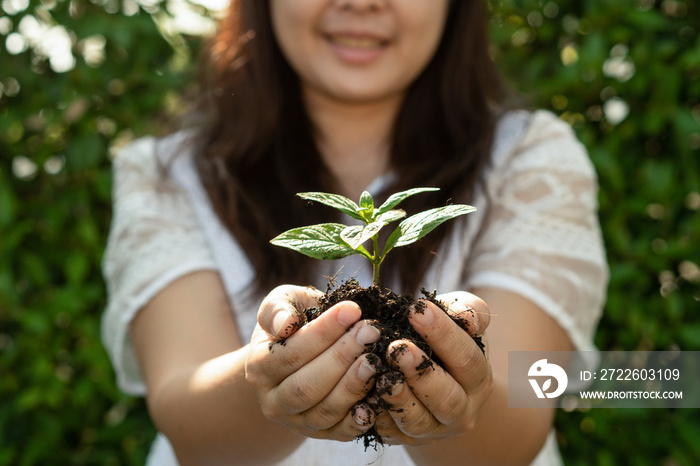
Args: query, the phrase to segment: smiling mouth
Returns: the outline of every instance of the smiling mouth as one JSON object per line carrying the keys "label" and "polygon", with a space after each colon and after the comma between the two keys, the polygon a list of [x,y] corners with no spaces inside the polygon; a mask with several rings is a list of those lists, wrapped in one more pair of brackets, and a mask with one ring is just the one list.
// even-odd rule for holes
{"label": "smiling mouth", "polygon": [[381,48],[387,45],[388,41],[370,37],[347,36],[343,35],[330,35],[326,38],[333,44],[345,47],[364,49],[376,49]]}

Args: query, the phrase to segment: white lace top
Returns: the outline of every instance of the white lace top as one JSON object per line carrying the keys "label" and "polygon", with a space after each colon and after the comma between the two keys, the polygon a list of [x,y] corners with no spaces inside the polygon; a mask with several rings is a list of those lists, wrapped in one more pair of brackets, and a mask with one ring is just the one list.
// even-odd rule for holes
{"label": "white lace top", "polygon": [[[584,147],[577,141],[570,127],[548,112],[510,112],[499,124],[485,185],[489,195],[479,192],[472,203],[479,209],[455,227],[440,253],[441,263],[439,275],[435,264],[425,277],[426,287],[443,292],[489,286],[512,291],[529,299],[560,324],[578,350],[593,350],[592,338],[603,306],[608,273],[597,215],[597,179]],[[176,158],[169,181],[161,179],[157,157],[167,159],[181,147],[182,134],[163,139],[142,138],[120,151],[114,162],[114,212],[103,268],[108,290],[108,303],[102,319],[102,338],[113,363],[119,387],[126,393],[143,397],[146,391],[128,332],[129,321],[148,301],[175,279],[192,271],[207,269],[220,272],[243,341],[248,341],[255,324],[259,298],[245,295],[253,279],[253,270],[242,250],[213,213],[188,155]],[[308,439],[283,465],[312,464],[357,465],[365,464],[412,465],[403,447],[386,447],[382,452],[364,451],[359,444]],[[371,283],[371,270],[352,256],[343,261],[324,264],[326,277],[342,265],[345,273],[355,274],[364,285]],[[148,462],[155,465],[178,464],[165,438],[159,435]],[[561,464],[552,434],[533,465]],[[377,192],[387,180],[386,176],[375,181],[367,190]],[[326,283],[313,284],[323,289]]]}

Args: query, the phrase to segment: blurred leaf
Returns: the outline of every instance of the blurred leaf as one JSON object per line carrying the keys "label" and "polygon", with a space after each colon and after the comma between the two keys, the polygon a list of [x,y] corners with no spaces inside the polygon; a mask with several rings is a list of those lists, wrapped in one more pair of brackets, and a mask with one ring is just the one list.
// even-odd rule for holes
{"label": "blurred leaf", "polygon": [[89,269],[89,263],[87,257],[83,254],[74,252],[68,255],[66,259],[66,273],[67,279],[70,284],[75,285],[82,283],[86,277]]}
{"label": "blurred leaf", "polygon": [[696,325],[685,326],[680,330],[680,334],[681,340],[687,347],[692,348],[700,347],[700,325],[696,324]]}
{"label": "blurred leaf", "polygon": [[670,20],[662,15],[658,10],[651,9],[646,11],[642,11],[631,9],[626,14],[626,19],[631,25],[647,32],[660,31],[668,29],[672,24]]}
{"label": "blurred leaf", "polygon": [[83,170],[97,166],[105,153],[105,147],[98,135],[92,134],[85,134],[79,136],[72,140],[71,144],[66,152],[67,165],[70,169],[78,171]]}
{"label": "blurred leaf", "polygon": [[14,219],[17,206],[17,202],[13,194],[9,181],[2,171],[0,169],[0,226],[8,226]]}
{"label": "blurred leaf", "polygon": [[34,283],[36,286],[41,287],[48,285],[50,280],[49,272],[47,266],[42,258],[32,251],[25,251],[20,257],[22,275]]}

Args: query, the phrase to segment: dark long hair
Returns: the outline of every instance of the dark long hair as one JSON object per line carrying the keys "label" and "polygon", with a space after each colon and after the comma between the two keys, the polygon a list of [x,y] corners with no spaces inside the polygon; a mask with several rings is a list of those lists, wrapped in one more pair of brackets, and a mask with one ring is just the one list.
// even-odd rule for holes
{"label": "dark long hair", "polygon": [[[242,247],[256,271],[256,291],[264,292],[281,283],[314,283],[314,262],[298,253],[269,245],[269,240],[283,231],[298,226],[331,221],[332,210],[321,206],[309,207],[294,194],[303,191],[333,191],[333,177],[322,161],[315,142],[314,127],[304,106],[299,79],[282,54],[273,35],[268,0],[232,0],[229,13],[204,52],[201,70],[201,90],[198,111],[205,119],[199,123],[195,139],[197,168],[202,182],[218,215]],[[392,169],[399,175],[387,193],[419,186],[439,186],[442,191],[413,197],[402,206],[409,214],[446,203],[469,202],[488,162],[495,124],[505,96],[500,77],[490,57],[486,14],[482,0],[452,0],[443,36],[434,57],[408,90],[396,120],[390,153]],[[394,250],[383,266],[384,277],[389,273],[405,292],[415,292],[449,228],[442,227],[411,246]]]}

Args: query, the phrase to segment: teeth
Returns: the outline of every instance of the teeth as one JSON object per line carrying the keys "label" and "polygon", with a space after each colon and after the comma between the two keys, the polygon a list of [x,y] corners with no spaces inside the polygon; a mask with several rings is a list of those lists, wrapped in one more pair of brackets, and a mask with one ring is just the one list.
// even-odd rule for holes
{"label": "teeth", "polygon": [[364,37],[338,36],[332,36],[331,41],[339,45],[358,48],[377,48],[382,46],[382,41],[376,39]]}

